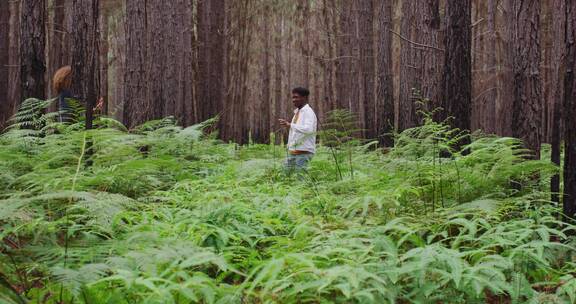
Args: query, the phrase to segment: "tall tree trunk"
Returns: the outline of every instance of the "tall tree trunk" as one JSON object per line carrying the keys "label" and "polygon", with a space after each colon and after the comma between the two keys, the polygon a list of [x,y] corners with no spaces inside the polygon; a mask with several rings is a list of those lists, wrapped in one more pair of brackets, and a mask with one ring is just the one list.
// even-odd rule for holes
{"label": "tall tree trunk", "polygon": [[176,101],[176,116],[181,123],[185,125],[189,125],[197,122],[197,115],[195,105],[195,64],[195,55],[194,18],[194,9],[191,1],[183,0],[178,0],[175,8],[176,22],[180,27],[177,35],[178,47],[177,45],[178,54],[175,65],[177,69],[177,80],[179,85],[178,89],[178,98]]}
{"label": "tall tree trunk", "polygon": [[376,113],[376,130],[380,143],[387,147],[391,147],[395,144],[392,134],[394,130],[395,108],[393,86],[393,77],[392,70],[393,66],[392,57],[392,32],[393,26],[392,22],[393,10],[392,0],[382,0],[378,2],[379,18],[378,45],[377,70],[377,76]]}
{"label": "tall tree trunk", "polygon": [[566,36],[565,40],[566,46],[566,70],[565,77],[564,118],[565,149],[564,172],[564,188],[563,211],[565,216],[574,219],[576,216],[576,121],[575,117],[576,113],[576,79],[575,75],[576,69],[576,1],[566,1]]}
{"label": "tall tree trunk", "polygon": [[497,79],[497,68],[498,66],[496,54],[497,50],[497,33],[496,24],[497,0],[488,0],[488,11],[487,15],[488,35],[487,65],[488,72],[486,77],[488,77],[485,92],[481,92],[483,95],[483,103],[485,108],[485,112],[483,124],[483,130],[489,134],[496,134],[497,130],[496,126],[497,114],[497,102],[499,98],[499,93]]}
{"label": "tall tree trunk", "polygon": [[21,70],[20,37],[20,13],[21,1],[9,1],[10,5],[10,20],[9,49],[9,74],[8,97],[10,113],[14,113],[16,106],[20,104],[21,98],[21,82],[20,78]]}
{"label": "tall tree trunk", "polygon": [[[274,113],[272,122],[271,127],[272,125],[273,130],[278,130],[278,119],[284,117],[282,112],[283,94],[283,84],[282,80],[283,70],[282,66],[283,58],[282,47],[283,25],[283,17],[281,14],[277,14],[274,29],[274,100]],[[276,136],[276,144],[280,144],[280,136]],[[274,132],[278,135],[282,132]]]}
{"label": "tall tree trunk", "polygon": [[[452,126],[461,130],[470,130],[472,82],[471,55],[471,32],[470,28],[471,14],[471,0],[448,0],[446,8],[445,62],[443,75],[444,107],[444,113],[449,117],[453,117]],[[465,144],[468,142],[462,142],[459,144]]]}
{"label": "tall tree trunk", "polygon": [[[565,41],[566,29],[566,5],[564,0],[554,0],[552,9],[553,47],[552,54],[553,62],[550,84],[552,93],[549,101],[551,108],[552,115],[551,122],[551,161],[559,167],[561,163],[561,153],[560,149],[562,129],[562,109],[564,97],[564,76],[563,71],[564,61],[566,54],[566,45]],[[555,174],[551,179],[551,183],[552,201],[559,203],[560,183],[560,174]]]}
{"label": "tall tree trunk", "polygon": [[441,21],[439,11],[439,0],[421,0],[417,1],[402,1],[401,40],[401,53],[399,115],[399,129],[402,130],[420,125],[421,121],[417,112],[420,108],[416,102],[421,98],[429,101],[432,108],[439,104],[441,87],[443,53],[440,47],[440,33]]}
{"label": "tall tree trunk", "polygon": [[498,87],[501,92],[497,107],[497,120],[496,124],[497,134],[503,136],[513,136],[512,127],[512,117],[514,100],[515,96],[514,89],[514,58],[515,54],[514,43],[514,26],[513,21],[515,13],[513,4],[515,0],[502,0],[503,19],[505,20],[505,25],[502,30],[502,37],[500,45],[499,53],[501,57],[500,63],[498,67]]}
{"label": "tall tree trunk", "polygon": [[151,117],[152,104],[149,104],[146,67],[148,54],[147,41],[146,3],[138,0],[126,0],[126,32],[125,36],[126,42],[126,57],[124,83],[125,83],[124,94],[123,119],[124,123],[129,127],[141,124]]}
{"label": "tall tree trunk", "polygon": [[98,23],[99,27],[99,51],[98,66],[100,67],[99,72],[99,91],[98,95],[102,97],[104,101],[102,112],[104,114],[108,114],[108,103],[109,99],[108,92],[108,70],[109,66],[108,61],[108,54],[109,46],[108,42],[109,32],[109,25],[108,12],[102,10],[102,7],[100,10],[100,14]]}
{"label": "tall tree trunk", "polygon": [[[48,69],[48,76],[50,80],[53,74],[61,67],[69,64],[68,51],[67,51],[70,47],[65,16],[67,15],[66,6],[66,0],[54,0],[51,10],[52,12],[51,16],[52,20],[49,24],[50,31],[49,36]],[[47,96],[52,97],[56,94],[52,91],[53,87],[49,85],[47,88]]]}
{"label": "tall tree trunk", "polygon": [[362,93],[359,101],[362,105],[363,110],[365,137],[372,139],[376,139],[379,135],[378,133],[377,120],[376,116],[381,113],[378,113],[375,101],[375,75],[376,75],[374,55],[374,32],[373,28],[374,12],[374,0],[362,0],[358,2],[358,23],[360,55],[360,85],[359,87]]}
{"label": "tall tree trunk", "polygon": [[331,110],[336,108],[336,99],[337,99],[335,91],[335,73],[337,60],[334,60],[335,54],[334,48],[335,40],[333,36],[338,31],[334,31],[335,27],[334,17],[333,13],[334,9],[332,0],[329,6],[329,0],[323,0],[322,5],[322,11],[324,32],[326,37],[326,51],[327,57],[324,64],[324,89],[325,93],[324,108]]}
{"label": "tall tree trunk", "polygon": [[21,80],[21,94],[24,99],[32,97],[44,99],[45,91],[45,73],[46,69],[45,56],[46,33],[45,29],[46,17],[46,1],[42,0],[22,0],[21,5],[20,30],[21,72],[20,76]]}
{"label": "tall tree trunk", "polygon": [[9,43],[5,43],[9,41],[10,26],[9,25],[10,18],[9,1],[0,1],[0,78],[0,133],[4,129],[6,121],[8,120],[12,113],[12,108],[8,98],[9,70]]}
{"label": "tall tree trunk", "polygon": [[271,92],[270,53],[270,25],[271,21],[268,13],[271,8],[265,4],[262,21],[263,32],[262,73],[262,89],[261,98],[259,103],[259,108],[251,112],[260,117],[258,119],[259,124],[256,129],[255,138],[258,142],[267,143],[269,139],[270,131],[270,116]]}
{"label": "tall tree trunk", "polygon": [[76,22],[72,31],[72,80],[72,92],[80,96],[81,101],[85,102],[86,110],[86,129],[92,129],[93,111],[99,91],[99,36],[98,31],[99,9],[99,0],[73,0],[72,13]]}
{"label": "tall tree trunk", "polygon": [[198,76],[197,87],[200,119],[205,120],[222,113],[224,106],[224,95],[225,87],[224,78],[225,38],[225,18],[226,4],[225,0],[199,0],[198,5],[198,70]]}
{"label": "tall tree trunk", "polygon": [[526,147],[532,150],[534,159],[539,159],[540,155],[541,134],[540,130],[541,126],[541,107],[542,101],[540,71],[540,58],[541,60],[539,33],[540,1],[522,0],[514,1],[512,23],[515,35],[513,38],[514,54],[514,81],[515,89],[512,118],[513,136],[520,138],[524,141]]}
{"label": "tall tree trunk", "polygon": [[352,100],[355,94],[351,91],[355,89],[353,73],[353,63],[354,61],[353,46],[354,29],[353,24],[353,11],[354,1],[341,0],[339,10],[337,40],[336,44],[337,48],[336,79],[337,86],[336,106],[341,109],[346,109],[351,110],[351,102],[359,102],[356,100]]}

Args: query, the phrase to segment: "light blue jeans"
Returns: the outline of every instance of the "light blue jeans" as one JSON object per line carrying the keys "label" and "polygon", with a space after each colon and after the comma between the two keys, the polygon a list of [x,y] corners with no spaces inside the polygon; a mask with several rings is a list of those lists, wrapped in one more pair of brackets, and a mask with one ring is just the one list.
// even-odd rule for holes
{"label": "light blue jeans", "polygon": [[308,154],[301,154],[295,155],[289,154],[286,159],[284,165],[284,169],[285,173],[289,174],[295,171],[297,171],[306,170],[309,162],[312,158],[314,154],[310,153]]}

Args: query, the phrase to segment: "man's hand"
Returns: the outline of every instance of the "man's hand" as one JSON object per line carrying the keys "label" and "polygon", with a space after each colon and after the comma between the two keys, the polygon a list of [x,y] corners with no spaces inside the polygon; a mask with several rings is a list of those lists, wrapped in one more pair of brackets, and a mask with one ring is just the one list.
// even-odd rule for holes
{"label": "man's hand", "polygon": [[283,119],[278,119],[281,126],[286,127],[290,127],[291,125],[292,124],[288,121]]}

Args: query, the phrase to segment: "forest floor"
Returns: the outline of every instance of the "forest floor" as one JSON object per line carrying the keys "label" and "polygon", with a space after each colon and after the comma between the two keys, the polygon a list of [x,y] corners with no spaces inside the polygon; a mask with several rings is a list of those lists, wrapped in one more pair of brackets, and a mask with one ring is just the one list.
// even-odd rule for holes
{"label": "forest floor", "polygon": [[558,169],[547,161],[523,160],[524,151],[516,139],[475,135],[467,156],[454,152],[450,158],[438,158],[439,151],[450,148],[453,131],[443,125],[429,122],[424,126],[403,132],[396,138],[396,147],[384,153],[372,143],[343,142],[333,146],[321,145],[306,173],[287,175],[281,170],[286,148],[278,145],[239,145],[223,143],[203,133],[200,125],[184,128],[156,121],[128,134],[118,126],[85,132],[79,126],[61,127],[59,133],[15,129],[0,136],[0,235],[2,242],[0,261],[0,300],[6,303],[483,303],[576,303],[576,291],[575,226],[560,222],[558,206],[549,201],[549,178]]}

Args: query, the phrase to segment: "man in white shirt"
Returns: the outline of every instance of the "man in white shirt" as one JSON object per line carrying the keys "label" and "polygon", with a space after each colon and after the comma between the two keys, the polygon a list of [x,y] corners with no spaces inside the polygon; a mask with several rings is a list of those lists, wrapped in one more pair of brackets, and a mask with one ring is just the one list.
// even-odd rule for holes
{"label": "man in white shirt", "polygon": [[316,141],[317,119],[314,112],[308,104],[309,89],[298,87],[292,90],[292,103],[296,108],[291,122],[283,119],[279,119],[280,124],[285,127],[290,129],[288,141],[288,156],[285,163],[286,169],[290,171],[297,169],[305,169],[315,152]]}

